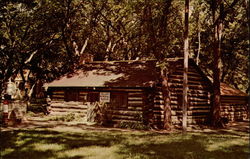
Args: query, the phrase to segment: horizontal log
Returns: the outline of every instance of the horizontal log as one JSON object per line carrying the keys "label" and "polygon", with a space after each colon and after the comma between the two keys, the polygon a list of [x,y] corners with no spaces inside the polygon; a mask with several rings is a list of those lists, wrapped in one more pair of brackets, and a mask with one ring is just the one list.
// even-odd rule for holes
{"label": "horizontal log", "polygon": [[142,120],[133,116],[129,116],[119,115],[112,115],[112,121],[114,119],[127,120],[139,121]]}
{"label": "horizontal log", "polygon": [[67,106],[55,105],[51,105],[52,110],[53,109],[55,108],[58,109],[56,108],[60,109],[58,108],[63,109],[70,109],[83,110],[87,109],[87,107],[83,106],[85,107],[81,106]]}
{"label": "horizontal log", "polygon": [[[187,116],[187,119],[192,119],[196,120],[197,118],[197,120],[202,119],[207,119],[208,117],[208,115],[198,115],[196,116]],[[182,120],[182,116],[172,115],[171,118],[173,120]]]}
{"label": "horizontal log", "polygon": [[[192,102],[188,101],[189,105],[192,106],[209,106],[209,103],[205,102]],[[182,103],[180,102],[182,102],[181,100],[178,104],[178,101],[171,101],[170,104],[173,105],[180,105],[181,107]]]}
{"label": "horizontal log", "polygon": [[153,116],[157,118],[161,118],[164,119],[164,114],[153,114]]}
{"label": "horizontal log", "polygon": [[156,99],[155,98],[154,103],[164,104],[164,103],[163,99]]}
{"label": "horizontal log", "polygon": [[[210,99],[206,96],[208,98],[201,98],[194,96],[192,96],[192,94],[188,96],[188,100],[191,101],[199,101],[210,102]],[[178,99],[178,97],[176,96],[171,96],[170,99],[174,101],[177,101]]]}
{"label": "horizontal log", "polygon": [[82,103],[83,102],[74,101],[70,101],[68,102],[64,102],[64,104],[71,105],[81,105]]}
{"label": "horizontal log", "polygon": [[193,109],[205,109],[210,110],[211,108],[211,106],[209,105],[205,105],[203,106],[190,106],[187,108],[192,110]]}
{"label": "horizontal log", "polygon": [[88,98],[85,96],[79,96],[79,100],[86,100]]}
{"label": "horizontal log", "polygon": [[[191,96],[191,97],[195,97],[199,98],[208,99],[208,94],[204,94],[200,93],[196,92],[198,93],[192,93],[192,95],[189,91],[188,98]],[[171,97],[177,97],[182,95],[182,93],[180,92],[171,92]]]}
{"label": "horizontal log", "polygon": [[[191,86],[195,87],[196,86],[201,86],[207,88],[209,88],[209,85],[206,84],[208,83],[202,80],[198,80],[196,79],[194,80],[188,80],[188,85]],[[182,86],[183,84],[183,79],[173,79],[169,81],[169,85],[170,87],[175,86]]]}
{"label": "horizontal log", "polygon": [[129,116],[134,115],[142,114],[144,113],[140,110],[111,110],[113,114],[122,115],[131,115]]}
{"label": "horizontal log", "polygon": [[56,112],[67,112],[72,113],[76,112],[79,113],[86,113],[87,111],[87,109],[75,109],[69,108],[65,109],[59,108],[51,108],[51,111]]}
{"label": "horizontal log", "polygon": [[134,107],[128,106],[128,110],[143,110],[143,108],[141,107]]}
{"label": "horizontal log", "polygon": [[[73,112],[60,112],[54,111],[56,112],[52,111],[51,111],[49,115],[50,116],[65,116],[72,113]],[[82,117],[86,116],[86,112],[79,112],[81,113],[77,112],[74,112],[75,115],[81,115]]]}
{"label": "horizontal log", "polygon": [[[189,87],[188,92],[188,94],[195,94],[202,95],[206,95],[210,94],[210,92],[204,89],[200,89],[194,88],[196,89],[190,89]],[[183,93],[183,88],[181,87],[179,88],[170,88],[170,93],[174,93],[181,94]]]}
{"label": "horizontal log", "polygon": [[84,92],[80,91],[79,94],[82,95],[87,95],[88,93],[89,92]]}
{"label": "horizontal log", "polygon": [[242,100],[246,100],[249,98],[246,96],[229,96],[221,95],[221,99],[232,99],[239,100],[237,99]]}
{"label": "horizontal log", "polygon": [[53,98],[64,98],[66,96],[62,95],[57,95],[53,94],[52,97]]}
{"label": "horizontal log", "polygon": [[68,106],[69,105],[78,106],[81,105],[79,106],[83,105],[88,105],[83,103],[84,102],[72,102],[58,101],[53,101],[52,100],[51,105],[57,105]]}
{"label": "horizontal log", "polygon": [[128,97],[128,101],[142,101],[144,99],[141,97]]}
{"label": "horizontal log", "polygon": [[238,106],[240,105],[221,105],[221,107],[219,108],[224,109],[246,109],[247,107],[242,105]]}
{"label": "horizontal log", "polygon": [[243,101],[229,100],[221,100],[221,104],[223,105],[234,104],[247,104],[247,101]]}
{"label": "horizontal log", "polygon": [[138,92],[128,92],[129,97],[130,96],[143,95],[143,92],[141,92],[142,90]]}
{"label": "horizontal log", "polygon": [[[208,114],[210,111],[211,110],[205,110],[207,109],[203,110],[189,110],[187,111],[187,115],[193,116],[191,115],[197,114],[202,115],[198,113],[203,113],[201,114],[206,113]],[[171,111],[172,116],[173,115],[175,115],[180,114],[178,115],[182,114],[182,111]]]}
{"label": "horizontal log", "polygon": [[[188,72],[188,76],[198,76],[196,77],[200,76],[199,77],[202,75],[195,70],[193,70],[189,68],[187,74]],[[175,70],[176,71],[172,74],[177,75],[183,75],[183,69],[179,69]]]}
{"label": "horizontal log", "polygon": [[164,114],[164,110],[153,110],[153,113],[156,114]]}
{"label": "horizontal log", "polygon": [[52,91],[52,94],[64,94],[66,92],[62,91]]}
{"label": "horizontal log", "polygon": [[50,100],[55,101],[62,101],[63,103],[64,99],[63,97],[63,99],[61,98],[53,98]]}
{"label": "horizontal log", "polygon": [[130,105],[143,104],[143,101],[128,101],[129,106]]}
{"label": "horizontal log", "polygon": [[[195,85],[197,86],[192,85],[188,85],[188,91],[192,92],[193,90],[193,92],[198,91],[209,92],[209,88],[207,86]],[[183,85],[174,85],[174,84],[170,86],[170,90],[177,90],[182,91],[183,89]]]}
{"label": "horizontal log", "polygon": [[144,124],[140,121],[138,121],[126,119],[112,119],[112,122],[117,123],[125,122],[134,123],[141,123]]}
{"label": "horizontal log", "polygon": [[154,109],[158,108],[159,109],[164,109],[164,105],[154,105]]}

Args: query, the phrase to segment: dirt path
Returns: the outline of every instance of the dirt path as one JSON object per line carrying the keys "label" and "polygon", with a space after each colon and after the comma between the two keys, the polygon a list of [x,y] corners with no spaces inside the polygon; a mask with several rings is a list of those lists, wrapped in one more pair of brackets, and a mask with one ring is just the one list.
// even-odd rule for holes
{"label": "dirt path", "polygon": [[[138,131],[136,130],[125,129],[109,127],[104,127],[96,125],[86,123],[78,122],[70,122],[54,121],[50,121],[46,118],[39,116],[35,116],[37,117],[29,117],[25,118],[21,124],[15,126],[1,127],[1,131],[8,131],[21,129],[25,129],[46,128],[50,128],[65,127],[65,128],[69,127],[77,129],[89,130],[106,131],[119,131],[123,132],[134,131]],[[197,132],[218,133],[229,133],[233,131],[235,132],[242,133],[250,133],[249,125],[249,121],[241,121],[243,122],[239,122],[229,123],[226,128],[222,129],[218,129],[202,128],[189,129],[188,131],[193,132]],[[175,129],[174,129],[170,131],[160,130],[151,130],[145,132],[169,133],[180,132],[181,132],[181,130]]]}

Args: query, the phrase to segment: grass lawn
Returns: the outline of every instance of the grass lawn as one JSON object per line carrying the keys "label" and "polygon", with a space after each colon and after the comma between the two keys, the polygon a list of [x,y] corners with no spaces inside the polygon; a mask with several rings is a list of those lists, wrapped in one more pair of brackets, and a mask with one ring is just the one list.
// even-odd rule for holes
{"label": "grass lawn", "polygon": [[202,133],[189,133],[185,135],[179,133],[161,134],[153,132],[127,131],[117,131],[85,130],[75,127],[56,126],[55,128],[23,129],[1,132],[1,158],[16,159],[22,158],[25,159],[76,159],[80,158],[89,159],[167,159],[245,159],[249,158],[249,138],[248,133],[231,131],[219,132],[221,131]]}

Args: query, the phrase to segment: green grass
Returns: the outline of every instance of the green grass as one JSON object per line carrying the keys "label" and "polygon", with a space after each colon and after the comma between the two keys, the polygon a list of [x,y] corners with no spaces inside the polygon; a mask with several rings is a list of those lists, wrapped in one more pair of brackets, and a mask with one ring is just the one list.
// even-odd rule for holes
{"label": "green grass", "polygon": [[80,158],[89,159],[224,159],[247,159],[249,156],[249,137],[247,133],[240,133],[232,131],[222,132],[219,131],[207,133],[189,133],[185,135],[180,133],[162,134],[150,132],[130,131],[114,131],[89,130],[73,127],[58,126],[54,128],[24,129],[9,131],[5,131],[1,132],[1,158],[5,159],[56,159],[76,159]]}

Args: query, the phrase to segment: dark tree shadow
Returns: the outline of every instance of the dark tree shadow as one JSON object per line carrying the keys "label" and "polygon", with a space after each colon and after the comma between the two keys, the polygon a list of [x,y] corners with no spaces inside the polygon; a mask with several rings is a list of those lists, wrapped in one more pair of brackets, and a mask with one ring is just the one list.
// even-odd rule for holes
{"label": "dark tree shadow", "polygon": [[[84,158],[84,151],[82,156],[76,155],[72,157],[66,156],[58,156],[58,152],[63,152],[69,150],[80,148],[88,148],[92,146],[107,148],[112,146],[116,146],[119,148],[115,153],[127,158],[149,158],[156,159],[154,158],[163,159],[201,159],[205,158],[212,159],[226,159],[247,158],[249,154],[248,145],[237,144],[227,145],[223,148],[219,147],[211,150],[207,149],[208,143],[212,141],[213,144],[220,144],[220,141],[224,142],[233,139],[231,134],[220,134],[222,135],[203,133],[192,133],[184,135],[176,133],[174,134],[161,134],[151,132],[139,133],[115,131],[102,131],[98,130],[92,131],[83,131],[79,133],[54,131],[47,129],[39,129],[21,130],[10,131],[5,131],[1,132],[1,151],[8,149],[14,149],[14,151],[4,154],[0,153],[2,158],[11,159],[32,159],[55,158],[64,159],[69,158],[71,159]],[[34,143],[40,143],[49,145],[54,144],[63,145],[62,149],[56,150],[40,150],[35,148]],[[144,142],[136,142],[141,139]],[[164,139],[162,141],[157,138]],[[154,141],[155,138],[158,141]]]}

